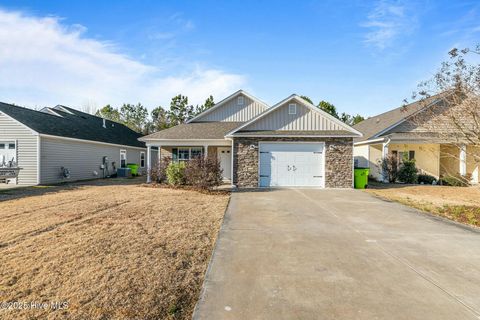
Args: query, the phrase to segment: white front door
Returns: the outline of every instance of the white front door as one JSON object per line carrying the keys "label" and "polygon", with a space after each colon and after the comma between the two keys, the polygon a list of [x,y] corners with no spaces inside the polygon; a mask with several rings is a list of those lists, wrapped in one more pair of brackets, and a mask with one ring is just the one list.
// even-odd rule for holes
{"label": "white front door", "polygon": [[260,143],[259,151],[260,153],[260,187],[281,186],[305,186],[324,187],[324,143]]}
{"label": "white front door", "polygon": [[231,163],[232,165],[231,159],[232,161],[231,154],[231,147],[218,147],[217,152],[218,158],[220,162],[221,169],[223,170],[222,176],[224,180],[231,180]]}

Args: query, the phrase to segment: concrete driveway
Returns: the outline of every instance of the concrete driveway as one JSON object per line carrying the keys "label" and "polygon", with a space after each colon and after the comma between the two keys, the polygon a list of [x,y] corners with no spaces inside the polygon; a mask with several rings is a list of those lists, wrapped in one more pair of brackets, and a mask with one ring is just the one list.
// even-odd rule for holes
{"label": "concrete driveway", "polygon": [[206,278],[202,294],[194,314],[194,319],[453,319],[480,319],[480,233],[420,213],[399,204],[382,201],[360,191],[346,190],[283,189],[266,191],[234,193],[226,215]]}

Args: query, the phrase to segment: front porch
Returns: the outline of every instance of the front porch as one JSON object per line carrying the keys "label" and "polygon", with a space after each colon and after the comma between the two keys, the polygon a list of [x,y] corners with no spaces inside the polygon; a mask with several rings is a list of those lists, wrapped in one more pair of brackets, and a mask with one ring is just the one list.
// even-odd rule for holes
{"label": "front porch", "polygon": [[387,154],[392,154],[398,157],[399,163],[403,159],[414,159],[416,166],[422,174],[427,174],[433,176],[438,179],[445,176],[452,175],[471,176],[471,183],[478,184],[480,179],[478,158],[480,157],[480,147],[476,146],[466,146],[460,147],[454,144],[442,143],[415,143],[404,141],[389,141],[381,143],[371,144],[369,150],[370,175],[377,180],[382,180],[383,176],[379,164]]}
{"label": "front porch", "polygon": [[158,163],[152,163],[151,158],[147,157],[147,182],[151,183],[151,170],[159,165],[160,161],[165,158],[171,158],[173,162],[184,161],[189,161],[189,160],[199,156],[208,157],[215,157],[219,160],[224,182],[232,184],[233,178],[233,172],[232,168],[233,162],[231,140],[226,140],[166,140],[162,141],[150,141],[147,145],[148,150],[153,147],[158,147],[159,152]]}

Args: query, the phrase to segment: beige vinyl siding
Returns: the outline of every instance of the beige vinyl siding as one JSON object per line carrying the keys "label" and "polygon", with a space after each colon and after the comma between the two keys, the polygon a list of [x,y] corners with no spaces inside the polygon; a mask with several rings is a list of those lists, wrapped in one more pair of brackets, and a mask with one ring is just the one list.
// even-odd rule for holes
{"label": "beige vinyl siding", "polygon": [[[140,152],[147,149],[140,149],[79,141],[70,140],[45,137],[41,137],[41,184],[49,184],[70,181],[99,178],[103,176],[100,167],[104,156],[109,157],[109,168],[111,173],[111,162],[115,161],[117,168],[120,166],[120,150],[127,150],[127,163],[135,163],[140,165]],[[71,175],[69,179],[62,178],[61,171],[61,167],[69,168]],[[95,170],[99,175],[93,174]]]}
{"label": "beige vinyl siding", "polygon": [[415,151],[415,161],[416,167],[422,172],[434,176],[438,178],[440,174],[440,144],[401,144],[391,143],[388,148],[390,154],[394,151],[400,152],[404,152]]}
{"label": "beige vinyl siding", "polygon": [[17,151],[16,149],[18,166],[22,168],[19,174],[18,183],[20,185],[33,185],[37,184],[37,136],[28,128],[22,124],[0,112],[0,141],[16,141],[17,145]]}
{"label": "beige vinyl siding", "polygon": [[[203,121],[211,121],[234,122],[245,122],[253,118],[261,113],[266,110],[266,106],[251,99],[246,96],[241,94],[232,98],[223,105],[219,107],[211,112],[205,114],[199,118],[195,120],[196,122]],[[243,106],[237,105],[237,100],[238,96],[244,96],[244,102]]]}
{"label": "beige vinyl siding", "polygon": [[[460,151],[458,147],[454,145],[440,145],[440,175],[444,176],[451,175],[455,175],[459,174],[460,170]],[[480,158],[480,146],[467,146],[467,155],[466,159],[467,169],[467,174],[472,174],[472,182],[476,184],[480,181],[480,174],[479,163],[475,160]]]}
{"label": "beige vinyl siding", "polygon": [[348,130],[346,127],[342,126],[328,118],[317,112],[315,112],[297,102],[296,105],[296,114],[289,114],[289,104],[294,102],[287,102],[275,110],[242,129],[242,131],[255,130],[336,130]]}
{"label": "beige vinyl siding", "polygon": [[382,160],[382,144],[377,144],[375,145],[369,145],[369,161],[370,165],[369,176],[378,181],[382,181],[382,174],[380,165]]}
{"label": "beige vinyl siding", "polygon": [[355,160],[355,164],[357,167],[364,168],[368,168],[370,167],[369,156],[369,146],[367,145],[363,145],[361,146],[354,146],[353,151],[353,155]]}

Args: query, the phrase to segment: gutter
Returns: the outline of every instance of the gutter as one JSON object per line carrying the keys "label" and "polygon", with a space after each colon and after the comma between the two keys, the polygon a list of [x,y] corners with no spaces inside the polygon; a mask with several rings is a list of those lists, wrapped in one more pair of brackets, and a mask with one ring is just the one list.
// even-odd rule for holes
{"label": "gutter", "polygon": [[385,138],[381,137],[383,138],[379,138],[368,140],[366,140],[354,143],[354,146],[357,146],[371,144],[378,142],[382,142],[385,141]]}

